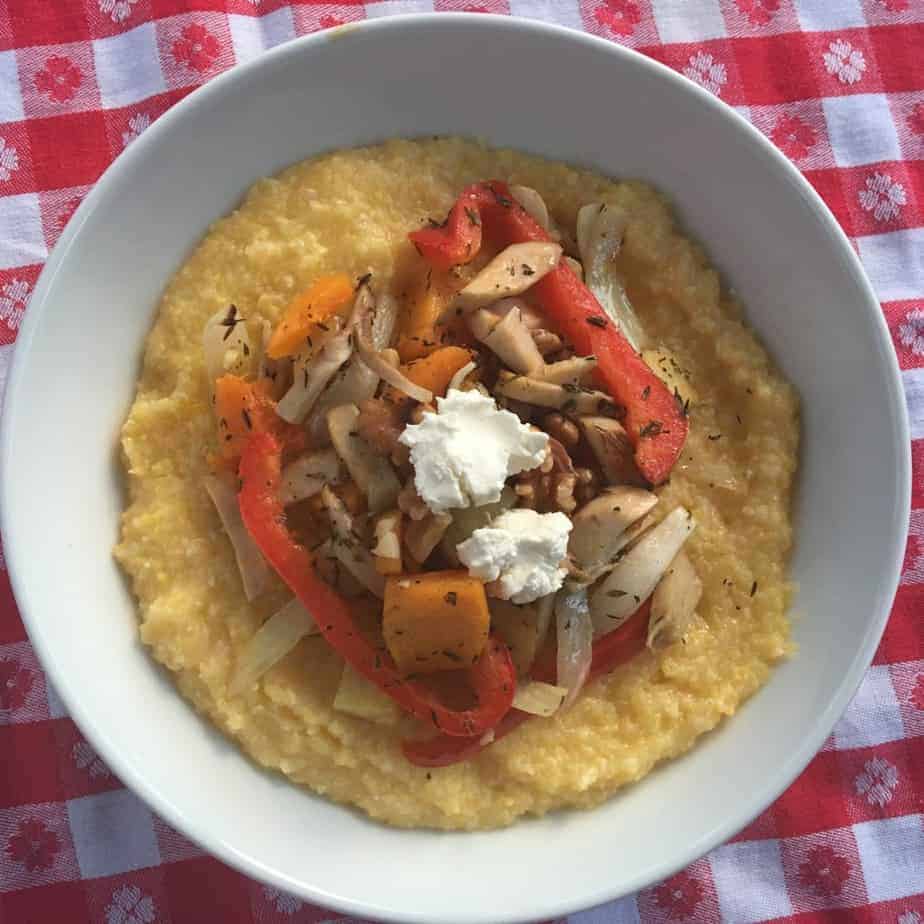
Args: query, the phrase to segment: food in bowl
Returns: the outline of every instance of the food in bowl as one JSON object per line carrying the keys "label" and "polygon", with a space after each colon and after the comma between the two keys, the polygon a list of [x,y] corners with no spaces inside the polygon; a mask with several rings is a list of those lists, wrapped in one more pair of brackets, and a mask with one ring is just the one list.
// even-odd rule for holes
{"label": "food in bowl", "polygon": [[757,689],[789,649],[787,562],[792,540],[790,500],[798,446],[798,399],[755,338],[700,248],[678,232],[665,199],[646,186],[458,138],[393,142],[321,156],[256,183],[238,210],[216,223],[167,287],[146,347],[138,391],[121,436],[130,494],[116,555],[134,583],[144,640],[191,703],[261,763],[324,795],[403,827],[490,828],[566,806],[592,806],[690,746]]}

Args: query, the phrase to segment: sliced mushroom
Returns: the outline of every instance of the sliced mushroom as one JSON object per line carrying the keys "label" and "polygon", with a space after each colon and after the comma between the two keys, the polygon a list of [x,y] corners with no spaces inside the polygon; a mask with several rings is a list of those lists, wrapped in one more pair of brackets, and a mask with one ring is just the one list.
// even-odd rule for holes
{"label": "sliced mushroom", "polygon": [[582,416],[578,421],[583,433],[601,468],[607,483],[612,485],[623,484],[643,484],[644,482],[635,464],[633,444],[623,426],[615,419],[598,416]]}
{"label": "sliced mushroom", "polygon": [[569,384],[575,384],[587,378],[597,366],[597,360],[595,356],[580,357],[576,356],[553,363],[545,364],[529,372],[532,377],[540,378],[544,381],[562,385]]}
{"label": "sliced mushroom", "polygon": [[503,299],[491,305],[491,311],[495,314],[502,317],[515,308],[519,310],[521,319],[524,325],[532,332],[542,328],[546,323],[546,319],[540,311],[521,297],[511,297]]}
{"label": "sliced mushroom", "polygon": [[660,523],[650,528],[614,567],[607,576],[595,589],[590,598],[590,608],[596,638],[619,627],[653,591],[695,526],[692,516],[684,507],[676,507]]}
{"label": "sliced mushroom", "polygon": [[683,638],[692,621],[703,590],[702,583],[685,552],[681,550],[675,557],[653,593],[648,627],[647,646],[653,649],[664,647]]}
{"label": "sliced mushroom", "polygon": [[602,392],[570,385],[563,385],[531,377],[506,375],[502,373],[495,388],[496,394],[532,405],[557,409],[574,414],[593,414],[603,406],[612,405],[610,397]]}
{"label": "sliced mushroom", "polygon": [[318,494],[325,484],[333,484],[341,481],[341,472],[340,459],[335,451],[328,449],[302,455],[284,468],[281,475],[281,482],[278,494],[280,501],[285,505],[292,504]]}
{"label": "sliced mushroom", "polygon": [[395,505],[401,485],[389,461],[374,451],[357,432],[359,410],[355,405],[349,404],[331,410],[328,414],[328,427],[333,445],[360,491],[366,496],[370,512],[378,513]]}
{"label": "sliced mushroom", "polygon": [[412,559],[419,564],[425,562],[433,550],[443,537],[452,522],[452,515],[448,513],[432,514],[420,520],[410,520],[405,531],[404,543]]}
{"label": "sliced mushroom", "polygon": [[518,185],[510,186],[510,194],[537,223],[547,232],[550,228],[550,219],[548,209],[541,195],[534,188]]}
{"label": "sliced mushroom", "polygon": [[658,497],[649,491],[635,487],[623,486],[606,490],[574,513],[572,519],[573,528],[569,540],[569,552],[579,568],[590,576],[595,576],[600,573],[600,569],[608,565],[629,541],[627,531],[631,525],[643,517],[657,504]]}
{"label": "sliced mushroom", "polygon": [[546,365],[543,357],[537,347],[529,330],[522,321],[519,308],[515,307],[501,317],[481,308],[469,316],[469,325],[475,337],[496,354],[507,367],[519,373],[529,373]]}
{"label": "sliced mushroom", "polygon": [[321,490],[321,498],[330,520],[332,532],[331,551],[343,567],[361,584],[379,598],[384,597],[385,579],[376,569],[372,556],[354,527],[352,517],[341,500],[328,485]]}
{"label": "sliced mushroom", "polygon": [[561,245],[550,242],[527,242],[508,246],[485,266],[452,300],[440,320],[445,320],[454,313],[466,314],[504,298],[521,294],[541,279],[557,265],[562,253]]}

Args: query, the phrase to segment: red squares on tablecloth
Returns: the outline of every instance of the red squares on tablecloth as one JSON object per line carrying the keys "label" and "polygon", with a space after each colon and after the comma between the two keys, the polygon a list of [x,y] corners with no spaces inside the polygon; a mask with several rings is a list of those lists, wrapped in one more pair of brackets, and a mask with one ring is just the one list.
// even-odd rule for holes
{"label": "red squares on tablecloth", "polygon": [[852,235],[854,231],[850,222],[851,212],[848,206],[843,188],[839,171],[835,169],[824,169],[820,170],[803,170],[804,176],[818,193],[843,229],[848,235]]}
{"label": "red squares on tablecloth", "polygon": [[99,111],[31,120],[27,124],[36,180],[41,189],[52,189],[93,184],[108,165],[112,156],[106,135],[104,114]]}
{"label": "red squares on tablecloth", "polygon": [[924,659],[924,636],[919,629],[921,614],[924,610],[924,585],[919,579],[923,567],[922,556],[924,552],[924,518],[919,511],[912,511],[912,534],[908,543],[903,574],[895,599],[891,616],[874,659],[874,663],[883,663]]}
{"label": "red squares on tablecloth", "polygon": [[[0,270],[0,345],[14,343],[22,322],[37,279],[41,269],[41,263],[27,266],[21,266],[14,269]],[[8,614],[18,621],[18,614],[13,606],[7,609],[5,603],[0,605]],[[0,627],[0,642],[4,641],[4,631]],[[0,616],[0,623],[4,622],[4,616]]]}
{"label": "red squares on tablecloth", "polygon": [[174,863],[163,867],[164,881],[169,903],[169,913],[172,924],[200,924],[204,922],[235,921],[242,909],[249,907],[248,881],[220,862],[210,858],[202,858]]}
{"label": "red squares on tablecloth", "polygon": [[819,752],[797,779],[768,810],[772,815],[779,838],[807,834],[825,827],[833,827],[843,823],[843,805],[846,794],[835,749]]}
{"label": "red squares on tablecloth", "polygon": [[56,763],[58,767],[63,798],[74,799],[122,788],[122,784],[69,717],[56,721],[53,728],[56,751]]}
{"label": "red squares on tablecloth", "polygon": [[[168,902],[163,873],[159,866],[125,874],[96,878],[85,882],[86,901],[95,921],[111,924],[158,924],[171,920],[168,909]],[[213,924],[204,920],[201,924]]]}
{"label": "red squares on tablecloth", "polygon": [[91,914],[87,902],[85,884],[78,882],[48,883],[38,888],[25,887],[21,890],[4,894],[0,890],[0,921],[11,924],[82,924],[98,924],[101,919]]}
{"label": "red squares on tablecloth", "polygon": [[98,39],[123,33],[151,20],[150,0],[83,0],[92,38]]}
{"label": "red squares on tablecloth", "polygon": [[908,164],[893,161],[850,168],[843,168],[838,171],[850,217],[846,223],[854,236],[872,235],[904,230],[920,222],[920,211],[917,199],[917,181]]}
{"label": "red squares on tablecloth", "polygon": [[814,70],[812,95],[820,95],[826,97],[848,94],[880,92],[883,88],[877,60],[870,43],[870,33],[868,29],[847,28],[834,31],[804,34],[805,49]]}
{"label": "red squares on tablecloth", "polygon": [[320,924],[320,922],[331,922],[331,911],[303,901],[295,896],[272,886],[262,884],[253,880],[246,880],[250,895],[250,909],[253,916],[254,924]]}
{"label": "red squares on tablecloth", "polygon": [[729,43],[743,87],[743,103],[750,105],[772,105],[816,97],[816,75],[808,42],[803,33],[789,33],[781,35],[756,38],[735,38]]}
{"label": "red squares on tablecloth", "polygon": [[[58,772],[57,751],[54,726],[57,720],[48,720],[14,725],[0,725],[0,754],[2,758],[2,785],[0,789],[0,808],[32,803],[57,802],[64,796]],[[0,684],[4,680],[0,668]],[[2,889],[2,876],[0,876],[0,889]]]}
{"label": "red squares on tablecloth", "polygon": [[28,122],[13,122],[6,124],[0,124],[0,194],[5,197],[28,193],[34,193],[38,187],[34,174],[28,130]]}
{"label": "red squares on tablecloth", "polygon": [[744,105],[748,103],[743,92],[730,40],[721,39],[694,44],[679,44],[646,48],[645,53],[676,70],[697,84],[731,105]]}
{"label": "red squares on tablecloth", "polygon": [[[918,368],[924,366],[924,297],[916,299],[883,303],[882,307],[894,344],[900,365],[904,369]],[[920,579],[924,582],[924,567]]]}
{"label": "red squares on tablecloth", "polygon": [[0,544],[0,556],[2,560],[0,564],[0,649],[10,643],[25,641],[26,634],[15,603],[10,586],[2,544]]}
{"label": "red squares on tablecloth", "polygon": [[19,48],[84,41],[90,38],[90,29],[83,3],[79,0],[5,0],[5,6],[10,25],[14,45]]}
{"label": "red squares on tablecloth", "polygon": [[921,64],[921,50],[924,46],[924,23],[901,27],[886,27],[868,30],[870,47],[878,62],[880,77],[883,89],[892,92],[901,92],[924,89]]}

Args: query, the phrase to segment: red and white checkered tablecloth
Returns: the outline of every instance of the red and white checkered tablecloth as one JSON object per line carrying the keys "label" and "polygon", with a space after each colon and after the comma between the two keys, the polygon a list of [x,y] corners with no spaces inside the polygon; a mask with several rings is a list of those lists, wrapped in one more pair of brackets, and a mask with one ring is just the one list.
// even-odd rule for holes
{"label": "red and white checkered tablecloth", "polygon": [[[384,0],[364,4],[257,0],[0,0],[0,385],[4,381],[13,343],[42,263],[79,202],[109,163],[174,102],[221,71],[283,41],[346,21],[431,9],[495,12],[554,21],[639,49],[700,83],[747,117],[791,158],[823,197],[855,244],[882,304],[901,364],[914,438],[914,504],[903,578],[883,642],[856,698],[821,752],[788,791],[744,832],[668,881],[604,907],[570,916],[569,924],[632,922],[862,921],[920,924],[924,921],[924,218],[924,0]],[[82,737],[42,673],[17,613],[5,571],[0,569],[0,921],[4,924],[310,922],[344,919],[252,881],[210,858],[157,818],[117,780]]]}

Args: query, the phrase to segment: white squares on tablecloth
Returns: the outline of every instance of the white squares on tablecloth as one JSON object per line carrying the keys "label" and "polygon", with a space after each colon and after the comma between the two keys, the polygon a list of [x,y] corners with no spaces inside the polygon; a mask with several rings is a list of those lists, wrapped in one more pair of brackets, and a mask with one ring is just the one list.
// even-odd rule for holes
{"label": "white squares on tablecloth", "polygon": [[365,3],[365,10],[367,18],[379,18],[392,15],[411,13],[433,12],[434,8],[432,0],[380,0],[380,2]]}
{"label": "white squares on tablecloth", "polygon": [[661,43],[694,43],[727,36],[726,25],[719,0],[697,0],[695,15],[691,15],[688,5],[674,0],[651,0],[652,11],[657,27]]}
{"label": "white squares on tablecloth", "polygon": [[0,96],[0,123],[20,121],[24,118],[22,95],[19,84],[16,58],[14,50],[0,52],[0,87],[4,88]]}
{"label": "white squares on tablecloth", "polygon": [[264,16],[249,16],[229,14],[228,21],[236,61],[240,63],[251,60],[264,51],[295,37],[295,28],[291,8],[286,6]]}
{"label": "white squares on tablecloth", "polygon": [[917,814],[860,823],[852,826],[858,848],[869,901],[876,902],[891,900],[924,893],[924,816]]}
{"label": "white squares on tablecloth", "polygon": [[913,440],[924,438],[924,368],[916,368],[902,371],[902,378],[909,415],[910,437]]}
{"label": "white squares on tablecloth", "polygon": [[102,107],[106,109],[117,108],[129,105],[165,91],[166,86],[161,68],[154,23],[148,23],[112,37],[94,40],[92,44]]}
{"label": "white squares on tablecloth", "polygon": [[47,249],[42,228],[39,199],[38,194],[29,194],[0,197],[0,270],[43,262],[47,256]]}
{"label": "white squares on tablecloth", "polygon": [[747,924],[792,914],[793,909],[788,897],[778,840],[768,839],[729,843],[713,851],[709,856],[714,884],[718,897],[723,919],[741,924]]}
{"label": "white squares on tablecloth", "polygon": [[579,30],[585,31],[578,0],[509,0],[510,12],[512,16],[555,23]]}
{"label": "white squares on tablecloth", "polygon": [[159,864],[161,859],[150,812],[134,794],[124,788],[68,801],[67,806],[73,840],[82,878],[91,878],[114,875]]}
{"label": "white squares on tablecloth", "polygon": [[901,153],[892,115],[887,98],[882,94],[857,94],[835,97],[827,97],[822,100],[830,142],[837,166],[848,167],[901,159]]}
{"label": "white squares on tablecloth", "polygon": [[839,30],[855,27],[864,27],[867,23],[859,0],[810,0],[796,0],[796,6],[800,24],[805,31],[820,31]]}
{"label": "white squares on tablecloth", "polygon": [[640,924],[640,917],[638,907],[634,896],[628,896],[616,901],[585,911],[570,915],[567,917],[568,924]]}
{"label": "white squares on tablecloth", "polygon": [[900,709],[887,665],[874,665],[867,672],[852,702],[834,729],[835,742],[838,749],[869,747],[903,738],[904,732]]}
{"label": "white squares on tablecloth", "polygon": [[67,709],[63,701],[50,681],[46,680],[46,692],[49,714],[51,718],[57,719],[69,716]]}
{"label": "white squares on tablecloth", "polygon": [[878,298],[881,302],[919,299],[924,291],[924,228],[914,228],[900,231],[857,237],[856,242],[860,257]]}

